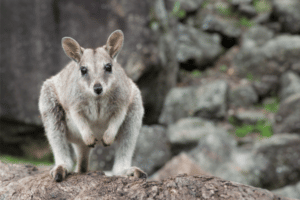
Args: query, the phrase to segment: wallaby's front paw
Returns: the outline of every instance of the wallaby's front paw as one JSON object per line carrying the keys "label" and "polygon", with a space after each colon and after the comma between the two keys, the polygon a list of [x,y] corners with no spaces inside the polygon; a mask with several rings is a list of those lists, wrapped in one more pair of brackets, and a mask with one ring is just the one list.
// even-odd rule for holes
{"label": "wallaby's front paw", "polygon": [[60,182],[66,178],[67,174],[68,173],[66,168],[64,167],[62,166],[64,165],[57,165],[59,166],[55,166],[50,172],[50,176],[57,182]]}
{"label": "wallaby's front paw", "polygon": [[133,167],[129,168],[129,169],[125,171],[125,175],[129,177],[132,176],[130,177],[141,178],[146,179],[147,177],[147,173],[141,170],[140,168],[136,167]]}
{"label": "wallaby's front paw", "polygon": [[112,135],[110,132],[106,131],[103,136],[102,140],[101,140],[103,144],[103,146],[110,146],[114,141],[115,138],[113,133]]}
{"label": "wallaby's front paw", "polygon": [[87,146],[92,148],[95,147],[96,143],[98,140],[92,135],[84,135],[83,138],[84,142]]}

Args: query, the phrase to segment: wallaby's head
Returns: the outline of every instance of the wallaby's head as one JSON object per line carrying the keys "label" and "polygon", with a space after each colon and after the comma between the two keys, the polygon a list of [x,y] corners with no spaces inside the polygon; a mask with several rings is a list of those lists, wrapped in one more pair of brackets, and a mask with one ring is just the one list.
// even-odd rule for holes
{"label": "wallaby's head", "polygon": [[117,79],[116,74],[116,67],[118,64],[116,60],[118,54],[121,50],[123,45],[124,36],[122,31],[118,30],[112,33],[109,37],[105,46],[94,49],[85,49],[80,46],[77,41],[69,37],[64,37],[62,40],[62,46],[64,50],[68,57],[69,57],[77,63],[77,67],[73,70],[77,77],[78,75],[78,81],[79,87],[89,94],[94,96],[98,96],[105,95],[111,88],[113,84]]}

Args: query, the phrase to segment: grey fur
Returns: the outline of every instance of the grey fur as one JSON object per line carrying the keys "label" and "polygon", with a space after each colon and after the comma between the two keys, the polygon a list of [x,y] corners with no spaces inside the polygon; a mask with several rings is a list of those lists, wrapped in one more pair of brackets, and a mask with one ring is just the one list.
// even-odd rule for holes
{"label": "grey fur", "polygon": [[[133,175],[139,177],[145,177],[145,173],[141,170],[135,167],[131,167],[131,160],[137,139],[142,123],[142,119],[144,112],[141,95],[139,89],[125,73],[122,67],[116,62],[116,58],[123,45],[123,33],[120,31],[115,31],[110,36],[105,46],[94,49],[83,49],[73,38],[62,38],[62,45],[65,52],[72,60],[63,70],[56,75],[45,81],[42,87],[39,102],[39,108],[45,128],[46,134],[53,151],[55,160],[55,166],[50,173],[54,180],[59,181],[63,180],[68,172],[73,169],[73,162],[68,144],[71,142],[77,156],[77,161],[76,172],[86,172],[88,169],[90,147],[102,142],[105,145],[111,145],[115,140],[117,144],[115,163],[113,169],[113,175]],[[93,88],[96,84],[101,85],[103,89],[100,95],[96,94]],[[108,63],[112,63],[112,72],[107,71],[103,68]],[[87,74],[83,75],[79,69],[83,66],[87,68]],[[106,48],[109,43],[110,47]]]}

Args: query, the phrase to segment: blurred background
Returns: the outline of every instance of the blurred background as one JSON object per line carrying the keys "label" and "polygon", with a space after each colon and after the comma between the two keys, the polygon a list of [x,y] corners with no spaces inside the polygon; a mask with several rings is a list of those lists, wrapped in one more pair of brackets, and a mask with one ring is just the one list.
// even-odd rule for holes
{"label": "blurred background", "polygon": [[[140,167],[147,172],[151,179],[158,180],[181,173],[194,174],[208,174],[221,177],[225,179],[268,189],[278,194],[289,197],[300,198],[300,14],[300,0],[294,0],[113,0],[109,1],[99,0],[1,0],[0,17],[0,127],[0,160],[7,162],[53,165],[53,157],[45,136],[38,109],[39,92],[43,81],[57,73],[70,61],[61,48],[61,38],[66,36],[73,37],[82,47],[93,48],[104,45],[110,33],[117,29],[121,29],[125,36],[124,48],[117,58],[127,73],[137,84],[142,92],[145,109],[144,125],[141,131],[132,164]],[[90,166],[91,170],[109,170],[113,164],[114,146],[106,148],[97,147],[93,150]]]}

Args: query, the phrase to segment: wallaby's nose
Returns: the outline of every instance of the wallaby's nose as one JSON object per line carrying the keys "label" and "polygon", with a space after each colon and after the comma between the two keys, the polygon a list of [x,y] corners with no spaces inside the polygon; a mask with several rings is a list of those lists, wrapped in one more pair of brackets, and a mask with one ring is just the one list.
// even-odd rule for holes
{"label": "wallaby's nose", "polygon": [[94,92],[98,95],[100,95],[101,94],[103,89],[100,83],[98,83],[94,85]]}

